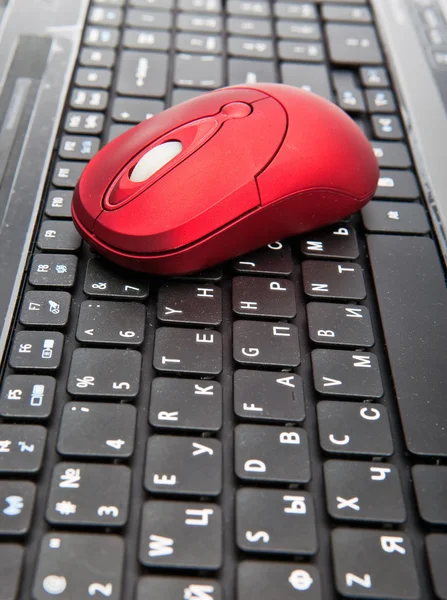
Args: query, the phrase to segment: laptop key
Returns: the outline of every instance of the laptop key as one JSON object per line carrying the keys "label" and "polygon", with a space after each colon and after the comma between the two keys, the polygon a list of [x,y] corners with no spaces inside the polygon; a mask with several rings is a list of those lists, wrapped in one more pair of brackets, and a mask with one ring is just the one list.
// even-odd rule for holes
{"label": "laptop key", "polygon": [[375,155],[381,168],[407,169],[411,167],[412,163],[408,149],[404,143],[398,142],[376,141],[372,141],[371,144]]}
{"label": "laptop key", "polygon": [[59,156],[64,159],[71,160],[89,160],[98,152],[100,145],[100,141],[98,137],[84,136],[63,136],[59,148]]}
{"label": "laptop key", "polygon": [[338,105],[347,112],[356,113],[362,113],[366,111],[365,101],[363,92],[361,88],[359,88],[353,72],[349,71],[334,71],[333,76],[334,84],[336,89]]}
{"label": "laptop key", "polygon": [[[96,112],[84,112],[72,111],[67,114],[65,122],[65,131],[69,133],[85,135],[91,134],[92,135],[97,135],[102,134],[104,122],[104,115]],[[71,165],[75,165],[77,163],[68,163]],[[65,186],[58,186],[59,187],[67,187]],[[53,184],[57,186],[56,182]]]}
{"label": "laptop key", "polygon": [[[36,491],[36,487],[34,483],[27,481],[11,481],[0,481],[0,500],[3,508],[0,514],[0,536],[17,535],[25,535],[30,529]],[[0,573],[0,583],[2,581]],[[2,586],[2,592],[4,591]]]}
{"label": "laptop key", "polygon": [[218,326],[222,321],[222,293],[220,288],[212,284],[201,284],[169,282],[161,286],[158,293],[157,312],[158,319],[163,322],[184,323],[196,325],[211,325]]}
{"label": "laptop key", "polygon": [[275,242],[262,249],[245,255],[234,260],[232,264],[235,271],[239,273],[251,273],[261,275],[290,275],[293,269],[293,265],[291,249],[289,245],[282,242]]}
{"label": "laptop key", "polygon": [[123,17],[123,12],[120,8],[116,8],[109,6],[105,8],[97,6],[92,6],[89,11],[88,16],[88,22],[94,25],[115,26],[117,27],[121,25]]}
{"label": "laptop key", "polygon": [[366,293],[363,276],[362,268],[358,264],[352,263],[342,263],[323,261],[307,260],[302,263],[302,272],[304,288],[306,295],[312,298],[322,298],[356,300],[362,300],[366,297]]}
{"label": "laptop key", "polygon": [[377,357],[371,353],[342,350],[334,350],[318,349],[311,352],[314,383],[315,388],[320,394],[334,396],[345,396],[357,398],[381,398],[383,394],[382,381]]}
{"label": "laptop key", "polygon": [[333,258],[350,260],[359,258],[359,251],[355,229],[348,225],[338,225],[331,228],[316,231],[306,236],[301,236],[301,252],[306,256],[320,256],[324,258]]}
{"label": "laptop key", "polygon": [[340,6],[333,6],[325,4],[322,7],[322,18],[326,21],[362,23],[372,23],[372,15],[370,9],[366,7],[354,7],[338,5]]}
{"label": "laptop key", "polygon": [[252,481],[282,483],[307,483],[311,480],[310,461],[307,433],[303,429],[268,425],[238,425],[235,429],[235,471],[237,476],[244,481]]}
{"label": "laptop key", "polygon": [[71,456],[120,459],[128,458],[132,455],[134,448],[136,417],[136,408],[129,404],[108,404],[89,402],[68,402],[64,407],[58,435],[57,450],[62,456]]}
{"label": "laptop key", "polygon": [[69,462],[61,462],[54,467],[47,501],[46,516],[47,521],[54,525],[78,525],[86,527],[94,526],[121,527],[127,522],[130,494],[131,472],[128,466]]}
{"label": "laptop key", "polygon": [[436,595],[439,600],[447,600],[447,575],[445,567],[445,558],[447,551],[447,535],[438,533],[439,534],[431,534],[426,537],[426,543],[427,555],[432,579]]}
{"label": "laptop key", "polygon": [[170,576],[166,575],[160,576],[152,575],[141,577],[138,582],[137,594],[135,600],[147,600],[152,594],[157,598],[163,598],[163,600],[180,600],[184,597],[193,599],[195,595],[200,600],[200,594],[204,596],[204,600],[223,600],[221,586],[219,582],[208,578],[194,578]]}
{"label": "laptop key", "polygon": [[126,26],[166,30],[171,29],[173,20],[172,12],[161,10],[150,10],[136,9],[130,8],[126,14]]}
{"label": "laptop key", "polygon": [[176,51],[187,53],[195,52],[203,54],[205,53],[212,54],[220,54],[222,51],[222,37],[220,36],[189,33],[183,32],[185,33],[178,33],[175,38]]}
{"label": "laptop key", "polygon": [[234,58],[230,58],[228,61],[229,84],[233,85],[249,83],[250,84],[255,84],[258,82],[266,82],[273,83],[277,82],[277,77],[273,61],[250,60]]}
{"label": "laptop key", "polygon": [[62,355],[64,343],[64,337],[62,333],[50,331],[20,331],[15,334],[9,358],[9,363],[12,368],[17,370],[46,371],[53,371],[59,368]]}
{"label": "laptop key", "polygon": [[79,62],[82,66],[89,67],[94,67],[113,68],[116,58],[115,50],[110,48],[83,48],[79,58]]}
{"label": "laptop key", "polygon": [[267,1],[261,0],[228,0],[227,5],[227,10],[228,14],[255,17],[270,17],[270,7]]}
{"label": "laptop key", "polygon": [[395,465],[384,463],[370,463],[361,461],[332,460],[324,462],[324,474],[327,510],[333,519],[359,522],[404,523],[406,519],[406,513],[399,473]]}
{"label": "laptop key", "polygon": [[425,211],[421,204],[402,202],[385,202],[375,201],[368,204],[362,211],[362,217],[365,228],[369,231],[382,233],[423,234],[429,233],[430,229],[430,225]]}
{"label": "laptop key", "polygon": [[112,106],[112,117],[114,121],[120,122],[139,123],[150,118],[164,110],[164,102],[157,100],[151,100],[123,97],[119,97],[114,100]]}
{"label": "laptop key", "polygon": [[78,261],[77,257],[72,255],[38,254],[33,257],[29,278],[29,283],[34,286],[44,288],[64,288],[68,289],[73,287],[75,281]]}
{"label": "laptop key", "polygon": [[68,393],[75,396],[87,396],[94,399],[111,398],[119,399],[135,397],[139,392],[142,355],[135,350],[121,350],[101,348],[78,348],[73,351],[67,386]]}
{"label": "laptop key", "polygon": [[362,66],[360,69],[360,76],[363,86],[367,88],[372,87],[385,87],[385,88],[390,86],[390,82],[388,74],[384,67],[380,67]]}
{"label": "laptop key", "polygon": [[381,140],[404,140],[404,132],[399,117],[392,115],[371,115],[371,121],[374,137],[375,137]]}
{"label": "laptop key", "polygon": [[108,27],[88,26],[85,31],[84,37],[83,39],[84,45],[102,48],[114,48],[118,46],[119,38],[119,30],[114,27]]}
{"label": "laptop key", "polygon": [[259,58],[272,59],[274,54],[273,43],[271,40],[241,37],[237,36],[229,36],[228,41],[228,53],[233,56],[238,56],[252,58]]}
{"label": "laptop key", "polygon": [[416,565],[410,538],[400,531],[349,529],[338,528],[332,532],[332,551],[335,574],[336,589],[345,598],[385,598],[389,600],[417,600],[421,597]]}
{"label": "laptop key", "polygon": [[288,40],[279,41],[278,50],[280,60],[290,60],[300,62],[312,63],[317,62],[323,62],[324,58],[324,49],[322,44]]}
{"label": "laptop key", "polygon": [[208,33],[218,33],[222,31],[222,17],[218,15],[186,13],[179,12],[177,16],[176,27],[178,31],[186,31]]}
{"label": "laptop key", "polygon": [[56,385],[55,378],[45,375],[10,375],[5,378],[1,389],[0,404],[0,415],[5,418],[32,420],[44,419],[51,415]]}
{"label": "laptop key", "polygon": [[271,22],[267,19],[243,17],[237,17],[233,16],[228,18],[227,23],[227,30],[229,34],[236,35],[249,35],[257,37],[264,37],[271,38],[272,34],[272,29]]}
{"label": "laptop key", "polygon": [[21,582],[21,576],[24,552],[23,546],[11,543],[0,543],[0,588],[5,599],[6,600],[16,600]]}
{"label": "laptop key", "polygon": [[139,559],[144,566],[157,567],[207,570],[216,570],[220,568],[222,563],[222,543],[223,527],[221,508],[216,504],[170,501],[148,501],[143,506],[142,514]]}
{"label": "laptop key", "polygon": [[305,21],[296,21],[280,20],[282,19],[276,21],[276,33],[279,38],[318,41],[322,39],[321,26],[317,23]]}
{"label": "laptop key", "polygon": [[149,409],[149,421],[152,426],[159,429],[194,431],[205,431],[218,432],[222,426],[222,388],[219,382],[209,380],[156,377],[152,382]]}
{"label": "laptop key", "polygon": [[412,478],[416,496],[419,513],[424,521],[433,525],[447,525],[447,505],[445,501],[447,494],[447,467],[438,465],[417,465],[412,468]]}
{"label": "laptop key", "polygon": [[124,542],[122,538],[114,535],[75,533],[67,533],[51,532],[43,536],[38,556],[33,589],[33,600],[48,600],[55,595],[60,600],[85,600],[87,591],[91,597],[104,595],[112,600],[120,600],[124,561]]}
{"label": "laptop key", "polygon": [[303,381],[300,376],[292,373],[276,372],[253,370],[237,370],[234,374],[234,411],[242,420],[269,421],[280,421],[284,423],[301,422],[305,420],[305,411]]}
{"label": "laptop key", "polygon": [[420,192],[416,177],[412,171],[381,169],[377,189],[375,195],[376,198],[384,198],[410,200],[420,198]]}
{"label": "laptop key", "polygon": [[223,85],[223,66],[222,57],[211,55],[185,54],[176,54],[174,65],[174,84],[178,86],[198,88],[213,89]]}
{"label": "laptop key", "polygon": [[274,323],[239,320],[233,324],[233,354],[234,360],[243,365],[255,365],[271,367],[296,367],[301,363],[298,330],[295,325],[282,322]]}
{"label": "laptop key", "polygon": [[280,18],[306,20],[318,20],[318,14],[316,6],[312,3],[308,2],[303,3],[275,2],[275,17]]}
{"label": "laptop key", "polygon": [[317,404],[317,410],[320,444],[323,450],[332,454],[348,454],[366,456],[391,456],[394,451],[393,438],[391,432],[389,418],[386,408],[378,404],[366,404],[350,402],[330,401],[322,401]]}
{"label": "laptop key", "polygon": [[60,328],[65,326],[68,321],[71,304],[71,296],[68,292],[52,291],[31,291],[26,293],[22,302],[22,306],[19,318],[21,324],[26,326],[52,328]]}
{"label": "laptop key", "polygon": [[310,340],[317,344],[335,346],[345,346],[357,348],[371,348],[375,343],[370,314],[367,307],[353,304],[339,304],[320,302],[311,302],[306,305]]}
{"label": "laptop key", "polygon": [[325,28],[328,45],[328,51],[332,62],[336,64],[357,65],[369,64],[374,65],[383,63],[383,58],[376,32],[374,28],[370,25],[336,24],[326,24]]}
{"label": "laptop key", "polygon": [[178,7],[180,11],[203,12],[207,12],[212,13],[221,12],[222,8],[221,0],[179,0]]}
{"label": "laptop key", "polygon": [[144,480],[144,488],[152,494],[162,493],[168,495],[218,496],[222,489],[222,449],[221,442],[215,439],[161,435],[153,435],[148,440],[147,447]]}
{"label": "laptop key", "polygon": [[[58,161],[55,166],[52,181],[54,186],[62,188],[74,189],[87,163],[85,162]],[[99,116],[103,115],[96,115]]]}
{"label": "laptop key", "polygon": [[112,79],[112,72],[110,69],[100,68],[93,68],[79,67],[75,73],[75,84],[80,87],[90,88],[107,89],[110,87]]}
{"label": "laptop key", "polygon": [[41,251],[56,252],[76,252],[82,246],[82,239],[72,221],[64,220],[44,220],[41,225],[37,241],[37,246]]}
{"label": "laptop key", "polygon": [[251,600],[255,597],[259,600],[270,600],[274,598],[281,598],[281,600],[296,600],[301,596],[302,600],[323,600],[319,573],[315,567],[306,563],[290,562],[292,563],[257,561],[242,561],[238,566],[237,584],[238,600]]}
{"label": "laptop key", "polygon": [[123,43],[124,48],[139,50],[151,50],[168,51],[170,46],[170,34],[168,31],[158,30],[148,30],[125,28],[124,30]]}
{"label": "laptop key", "polygon": [[76,339],[85,344],[112,346],[138,347],[143,342],[145,329],[146,309],[144,305],[133,302],[128,303],[92,300],[88,300],[81,304],[76,334]]}
{"label": "laptop key", "polygon": [[153,8],[169,10],[174,8],[174,0],[130,0],[129,5],[139,8]]}
{"label": "laptop key", "polygon": [[74,109],[85,110],[96,110],[100,111],[105,110],[108,104],[109,96],[108,92],[101,90],[94,90],[82,88],[75,88],[72,93],[70,99],[70,107]]}
{"label": "laptop key", "polygon": [[220,333],[213,330],[191,329],[171,327],[160,327],[155,334],[155,341],[153,363],[155,369],[164,372],[173,372],[189,374],[218,375],[222,369],[222,337]]}
{"label": "laptop key", "polygon": [[239,549],[248,552],[256,552],[278,554],[291,554],[303,556],[311,556],[316,554],[318,547],[315,512],[312,496],[308,492],[283,490],[269,490],[254,488],[241,488],[236,493],[236,536]]}
{"label": "laptop key", "polygon": [[381,90],[368,89],[366,92],[366,98],[368,109],[370,113],[395,113],[397,109],[396,101],[393,93],[389,90]]}
{"label": "laptop key", "polygon": [[282,83],[301,88],[319,95],[329,100],[332,100],[332,90],[329,80],[327,68],[325,65],[302,64],[282,63],[280,66]]}
{"label": "laptop key", "polygon": [[99,258],[93,258],[88,261],[84,284],[84,293],[89,296],[95,298],[110,298],[117,299],[142,300],[147,298],[149,294],[149,279],[143,276],[139,277],[126,271],[116,271],[107,263]]}
{"label": "laptop key", "polygon": [[160,52],[148,52],[128,50],[124,50],[121,54],[117,74],[117,91],[120,95],[143,97],[153,97],[157,98],[165,96],[167,84],[168,64],[168,55]]}
{"label": "laptop key", "polygon": [[72,215],[71,212],[71,205],[73,192],[69,190],[53,190],[48,194],[45,209],[45,215],[50,218],[62,218],[71,219]]}
{"label": "laptop key", "polygon": [[45,447],[47,432],[45,428],[39,425],[34,425],[4,424],[0,426],[0,474],[11,474],[36,473],[41,469]]}
{"label": "laptop key", "polygon": [[262,277],[256,277],[238,276],[233,278],[232,285],[232,302],[233,310],[236,314],[244,316],[264,317],[291,319],[295,316],[297,311],[295,295],[294,285],[290,280],[281,278],[273,279]]}

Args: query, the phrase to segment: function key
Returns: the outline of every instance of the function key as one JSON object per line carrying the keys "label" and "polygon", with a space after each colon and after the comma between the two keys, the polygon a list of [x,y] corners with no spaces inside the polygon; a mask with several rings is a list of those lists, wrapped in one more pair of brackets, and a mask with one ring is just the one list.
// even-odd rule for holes
{"label": "function key", "polygon": [[149,438],[147,446],[144,481],[144,488],[152,494],[161,493],[172,495],[216,496],[220,494],[222,486],[222,453],[221,442],[215,439],[160,435],[154,435]]}
{"label": "function key", "polygon": [[443,534],[432,534],[427,536],[426,541],[426,545],[428,560],[435,591],[439,600],[447,600],[447,573],[445,567],[445,557],[447,553],[447,535]]}
{"label": "function key", "polygon": [[301,88],[319,95],[329,100],[332,100],[332,89],[329,80],[327,68],[325,65],[301,64],[284,63],[280,65],[282,82],[286,84]]}
{"label": "function key", "polygon": [[227,21],[227,30],[229,34],[238,35],[248,35],[258,37],[266,37],[271,38],[272,34],[272,30],[270,21],[266,19],[235,17],[229,17]]}
{"label": "function key", "polygon": [[59,367],[62,355],[64,343],[64,337],[61,332],[41,331],[19,331],[14,338],[11,353],[10,351],[9,363],[12,368],[20,370],[25,370],[54,371]]}
{"label": "function key", "polygon": [[45,215],[50,218],[71,218],[71,207],[73,192],[68,190],[52,190],[48,195],[45,207]]}
{"label": "function key", "polygon": [[318,20],[318,12],[314,3],[276,2],[274,8],[276,17],[279,18],[291,19],[310,20]]}
{"label": "function key", "polygon": [[112,110],[112,120],[120,122],[139,123],[150,118],[164,110],[164,102],[157,100],[150,100],[122,97],[118,97],[113,101]]}
{"label": "function key", "polygon": [[277,278],[276,280],[262,277],[256,277],[238,276],[233,279],[232,286],[232,300],[233,310],[237,315],[292,319],[296,314],[296,303],[294,285],[290,280]]}
{"label": "function key", "polygon": [[149,10],[129,9],[126,13],[126,25],[133,27],[136,27],[167,30],[171,28],[173,20],[172,12],[159,10]]}
{"label": "function key", "polygon": [[309,334],[311,340],[316,343],[323,345],[346,346],[351,346],[355,348],[368,348],[373,346],[375,342],[372,327],[371,319],[369,311],[367,307],[359,305],[352,305],[327,303],[323,302],[311,302],[307,304],[307,311]]}
{"label": "function key", "polygon": [[29,326],[55,328],[63,327],[67,324],[71,305],[71,296],[68,292],[52,291],[28,291],[22,302],[22,306],[19,319],[22,325]]}
{"label": "function key", "polygon": [[397,116],[389,115],[372,115],[371,120],[374,137],[386,140],[402,140],[404,137],[404,132],[400,120]]}
{"label": "function key", "polygon": [[191,329],[171,327],[160,327],[155,334],[155,340],[153,364],[155,369],[164,372],[171,372],[191,374],[218,375],[222,369],[222,337],[219,332],[212,330]]}
{"label": "function key", "polygon": [[234,375],[234,411],[241,418],[245,420],[293,422],[302,422],[305,418],[304,391],[301,376],[291,373],[251,370],[237,370]]}
{"label": "function key", "polygon": [[83,48],[80,55],[79,62],[82,66],[87,67],[99,67],[110,68],[114,67],[116,55],[114,50],[109,48]]}
{"label": "function key", "polygon": [[100,145],[100,141],[98,137],[84,136],[63,136],[59,148],[59,156],[64,159],[71,160],[89,160],[98,152]]}
{"label": "function key", "polygon": [[93,464],[62,462],[54,467],[47,501],[46,518],[49,523],[56,525],[73,525],[119,527],[124,525],[127,521],[130,494],[131,472],[127,466],[118,465]]}
{"label": "function key", "polygon": [[254,17],[266,17],[270,16],[270,8],[269,3],[262,0],[228,0],[226,8],[229,15],[240,15]]}
{"label": "function key", "polygon": [[297,21],[277,20],[276,25],[276,33],[279,38],[296,39],[303,40],[318,41],[322,39],[321,26],[317,23],[309,22],[305,21],[301,22]]}
{"label": "function key", "polygon": [[293,269],[293,265],[291,249],[289,245],[282,242],[275,242],[262,249],[245,255],[233,261],[233,268],[240,273],[250,273],[264,275],[290,275]]}
{"label": "function key", "polygon": [[[0,481],[0,501],[2,506],[2,510],[0,514],[0,536],[7,535],[23,535],[27,533],[30,528],[36,490],[36,486],[32,483],[28,481]],[[4,592],[2,576],[2,593]]]}
{"label": "function key", "polygon": [[362,268],[358,264],[352,263],[342,263],[323,261],[307,260],[302,263],[302,273],[305,293],[310,297],[315,298],[362,300],[366,297],[366,293],[363,276]]}
{"label": "function key", "polygon": [[101,90],[94,90],[75,88],[72,93],[70,99],[70,107],[75,109],[88,110],[95,110],[102,111],[107,107],[109,95],[108,92]]}
{"label": "function key", "polygon": [[368,89],[366,92],[366,97],[368,109],[370,113],[396,113],[397,107],[395,97],[393,93],[389,90],[381,90]]}
{"label": "function key", "polygon": [[45,428],[39,425],[15,425],[0,425],[0,473],[35,473],[39,471],[41,467],[45,447],[47,432]]}
{"label": "function key", "polygon": [[155,598],[161,598],[165,600],[178,600],[184,597],[194,599],[194,596],[200,600],[200,595],[204,595],[204,600],[223,600],[222,591],[219,582],[209,579],[180,577],[164,575],[160,576],[153,575],[151,576],[145,576],[139,579],[137,593],[135,600],[147,600],[151,595],[155,595]]}
{"label": "function key", "polygon": [[119,31],[117,28],[88,26],[85,31],[83,42],[85,46],[91,46],[103,48],[114,48],[118,46],[119,38]]}
{"label": "function key", "polygon": [[361,7],[339,6],[323,4],[322,9],[322,18],[327,21],[345,22],[364,23],[372,23],[372,15],[371,10],[367,7]]}
{"label": "function key", "polygon": [[39,249],[43,251],[54,252],[76,252],[82,246],[82,239],[72,221],[64,220],[45,220],[41,225],[36,244]]}
{"label": "function key", "polygon": [[183,379],[156,377],[152,382],[149,412],[149,422],[154,427],[162,429],[178,429],[188,431],[210,431],[215,432],[219,431],[222,425],[222,389],[221,384],[215,381],[205,380]]}
{"label": "function key", "polygon": [[282,322],[274,323],[239,320],[233,324],[233,354],[234,360],[243,365],[257,365],[271,367],[297,367],[300,363],[300,352],[297,326]]}
{"label": "function key", "polygon": [[88,402],[68,402],[64,407],[63,413],[60,425],[57,446],[57,450],[61,455],[70,456],[78,456],[108,458],[128,458],[133,454],[136,419],[136,409],[130,404],[107,404]]}
{"label": "function key", "polygon": [[0,572],[2,587],[2,592],[5,598],[15,600],[18,596],[19,589],[21,582],[21,575],[24,551],[24,549],[21,545],[9,543],[2,543],[0,546],[0,560],[1,568]]}
{"label": "function key", "polygon": [[323,600],[319,573],[315,567],[307,563],[303,564],[295,562],[272,562],[260,561],[256,562],[244,561],[238,565],[238,580],[237,584],[238,600],[251,600],[255,597],[259,600],[269,600],[273,598],[281,598],[281,600],[296,600],[300,596],[305,600]]}
{"label": "function key", "polygon": [[106,26],[112,26],[117,27],[121,24],[123,17],[123,12],[120,8],[116,8],[109,6],[104,8],[99,6],[92,6],[89,11],[87,19],[89,23],[93,25]]}
{"label": "function key", "polygon": [[170,501],[148,501],[143,507],[141,529],[139,561],[145,566],[205,570],[216,570],[220,568],[222,563],[222,515],[220,507],[216,504]]}
{"label": "function key", "polygon": [[435,525],[447,525],[447,504],[445,500],[447,496],[447,467],[438,465],[417,465],[412,468],[412,477],[415,490],[419,513],[425,522]]}
{"label": "function key", "polygon": [[365,228],[370,232],[391,233],[425,234],[430,232],[430,225],[424,208],[420,204],[404,202],[385,202],[375,201],[368,204],[362,211],[362,217]]}
{"label": "function key", "polygon": [[349,64],[353,65],[370,64],[383,64],[383,58],[376,32],[374,28],[369,25],[333,24],[327,24],[325,27],[328,44],[328,48],[331,61],[337,64]]}
{"label": "function key", "polygon": [[197,52],[197,53],[218,54],[222,53],[222,37],[220,36],[188,33],[177,33],[175,39],[175,46],[177,51],[186,53]]}
{"label": "function key", "polygon": [[123,45],[124,47],[138,50],[154,50],[167,51],[170,46],[170,35],[167,31],[157,30],[152,31],[146,30],[124,28]]}
{"label": "function key", "polygon": [[146,309],[144,305],[133,302],[124,303],[93,300],[88,300],[81,304],[76,335],[76,339],[85,344],[92,344],[110,346],[122,346],[133,347],[141,345],[144,339]]}
{"label": "function key", "polygon": [[179,0],[178,5],[178,9],[181,11],[201,12],[212,13],[217,13],[222,11],[222,5],[221,0]]}
{"label": "function key", "polygon": [[99,113],[68,112],[65,123],[65,131],[69,133],[82,134],[89,135],[87,134],[97,135],[101,133],[103,129],[104,119],[104,115]]}
{"label": "function key", "polygon": [[33,595],[34,600],[47,600],[55,595],[60,600],[84,600],[86,591],[91,591],[89,595],[101,597],[101,594],[115,600],[120,598],[122,582],[124,557],[124,542],[122,538],[114,535],[51,532],[43,536],[37,560],[37,567],[34,580]]}
{"label": "function key", "polygon": [[277,77],[273,61],[265,61],[230,58],[228,62],[229,82],[230,85],[234,85],[246,83],[255,84],[258,82],[268,82],[272,83],[277,82]]}
{"label": "function key", "polygon": [[56,385],[54,377],[34,375],[9,375],[4,380],[1,391],[0,402],[0,415],[5,418],[44,419],[50,416],[52,408]]}
{"label": "function key", "polygon": [[121,399],[134,397],[138,394],[140,383],[142,357],[140,353],[134,350],[99,349],[91,348],[78,348],[73,351],[67,386],[68,393],[75,396],[87,396],[98,399],[107,398]]}
{"label": "function key", "polygon": [[98,68],[91,68],[81,67],[76,70],[75,77],[75,84],[80,87],[91,88],[107,89],[110,87],[112,78],[112,72],[110,69]]}
{"label": "function key", "polygon": [[375,196],[382,198],[403,199],[410,200],[420,198],[420,192],[418,183],[416,177],[412,171],[394,170],[382,169],[381,171]]}
{"label": "function key", "polygon": [[171,282],[160,287],[158,295],[157,312],[158,319],[164,322],[184,323],[196,325],[212,325],[216,326],[220,324],[222,320],[222,293],[220,288],[212,284],[175,283]]}
{"label": "function key", "polygon": [[331,258],[351,260],[359,258],[359,251],[355,229],[348,225],[338,225],[335,227],[314,232],[308,236],[301,237],[301,250],[304,255],[309,256],[320,256],[324,258]]}
{"label": "function key", "polygon": [[368,88],[373,87],[390,87],[390,82],[388,74],[385,68],[381,67],[372,67],[366,66],[360,68],[360,75],[363,86]]}
{"label": "function key", "polygon": [[206,14],[198,15],[200,14],[179,13],[177,16],[176,26],[179,31],[193,31],[207,33],[217,33],[222,31],[222,17]]}
{"label": "function key", "polygon": [[281,490],[267,490],[256,488],[244,488],[238,490],[236,494],[236,530],[237,544],[240,550],[247,552],[255,552],[279,554],[291,554],[303,556],[311,556],[317,553],[318,546],[315,513],[312,496],[308,492]]}
{"label": "function key", "polygon": [[391,456],[394,451],[393,440],[387,411],[385,407],[377,404],[367,404],[348,402],[330,401],[318,402],[317,409],[319,434],[321,447],[328,453],[378,456]]}
{"label": "function key", "polygon": [[379,398],[383,396],[383,386],[377,358],[374,354],[362,352],[354,352],[342,350],[328,350],[319,349],[312,351],[312,360],[314,384],[317,391],[324,395],[345,396],[361,398]]}
{"label": "function key", "polygon": [[168,55],[158,52],[141,52],[124,50],[120,56],[117,79],[117,92],[122,95],[142,97],[165,97],[167,82]]}
{"label": "function key", "polygon": [[397,168],[407,169],[411,167],[412,163],[408,149],[404,143],[398,142],[376,141],[372,141],[371,144],[376,158],[380,167]]}
{"label": "function key", "polygon": [[212,89],[219,87],[223,84],[223,68],[222,57],[218,57],[210,55],[177,54],[175,58],[174,71],[174,83],[179,86]]}
{"label": "function key", "polygon": [[85,162],[78,162],[60,161],[56,163],[52,180],[53,185],[57,187],[64,188],[74,189],[87,163]]}
{"label": "function key", "polygon": [[72,255],[38,254],[33,257],[29,278],[29,283],[34,286],[45,288],[71,288],[74,284],[76,276],[78,258]]}
{"label": "function key", "polygon": [[135,274],[128,274],[128,272],[114,270],[112,266],[99,258],[93,258],[88,261],[84,285],[84,293],[92,297],[104,297],[118,299],[123,299],[142,300],[147,298],[149,294],[149,283],[148,278],[139,277]]}
{"label": "function key", "polygon": [[310,461],[307,433],[302,429],[289,427],[252,425],[238,425],[235,430],[235,473],[241,480],[282,483],[307,483],[311,480]]}
{"label": "function key", "polygon": [[405,523],[406,513],[399,473],[395,466],[387,463],[370,463],[361,461],[331,460],[324,463],[324,474],[327,509],[333,519],[360,522]]}
{"label": "function key", "polygon": [[345,529],[340,529],[333,530],[332,537],[332,550],[337,591],[345,598],[352,598],[354,593],[356,598],[381,598],[405,600],[419,600],[420,592],[416,565],[410,540],[408,536],[400,531]]}

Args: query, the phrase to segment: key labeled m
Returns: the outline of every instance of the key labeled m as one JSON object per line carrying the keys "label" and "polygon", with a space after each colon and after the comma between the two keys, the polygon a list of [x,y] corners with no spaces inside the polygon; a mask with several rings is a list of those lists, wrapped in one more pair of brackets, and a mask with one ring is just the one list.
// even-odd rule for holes
{"label": "key labeled m", "polygon": [[148,548],[149,546],[148,555],[151,557],[155,557],[171,555],[174,553],[174,539],[169,538],[153,534],[149,536],[149,541]]}
{"label": "key labeled m", "polygon": [[353,361],[353,366],[356,367],[370,368],[372,367],[371,358],[370,356],[352,355]]}

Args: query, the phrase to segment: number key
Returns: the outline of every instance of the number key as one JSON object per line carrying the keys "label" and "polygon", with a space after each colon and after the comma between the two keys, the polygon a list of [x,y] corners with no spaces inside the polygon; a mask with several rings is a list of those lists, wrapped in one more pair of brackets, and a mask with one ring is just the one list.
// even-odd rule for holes
{"label": "number key", "polygon": [[76,337],[78,341],[87,344],[94,344],[110,346],[138,346],[143,342],[144,336],[146,310],[143,304],[132,302],[127,303],[92,300],[84,301],[81,305]]}
{"label": "number key", "polygon": [[136,275],[130,275],[123,271],[115,271],[109,264],[99,258],[91,258],[88,263],[84,284],[84,293],[92,297],[104,297],[120,299],[146,299],[149,293],[149,283],[148,278],[139,277]]}

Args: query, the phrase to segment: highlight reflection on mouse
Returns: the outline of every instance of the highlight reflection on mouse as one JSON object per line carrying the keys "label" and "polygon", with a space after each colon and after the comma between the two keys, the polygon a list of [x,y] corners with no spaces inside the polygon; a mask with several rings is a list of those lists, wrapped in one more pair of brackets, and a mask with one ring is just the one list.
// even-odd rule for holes
{"label": "highlight reflection on mouse", "polygon": [[199,271],[279,240],[332,224],[360,210],[374,195],[379,175],[377,162],[369,142],[354,121],[335,105],[307,91],[280,84],[260,84],[255,86],[233,86],[210,92],[171,108],[129,130],[104,147],[87,165],[75,190],[72,207],[74,223],[91,247],[108,259],[126,268],[155,274],[174,275]]}

